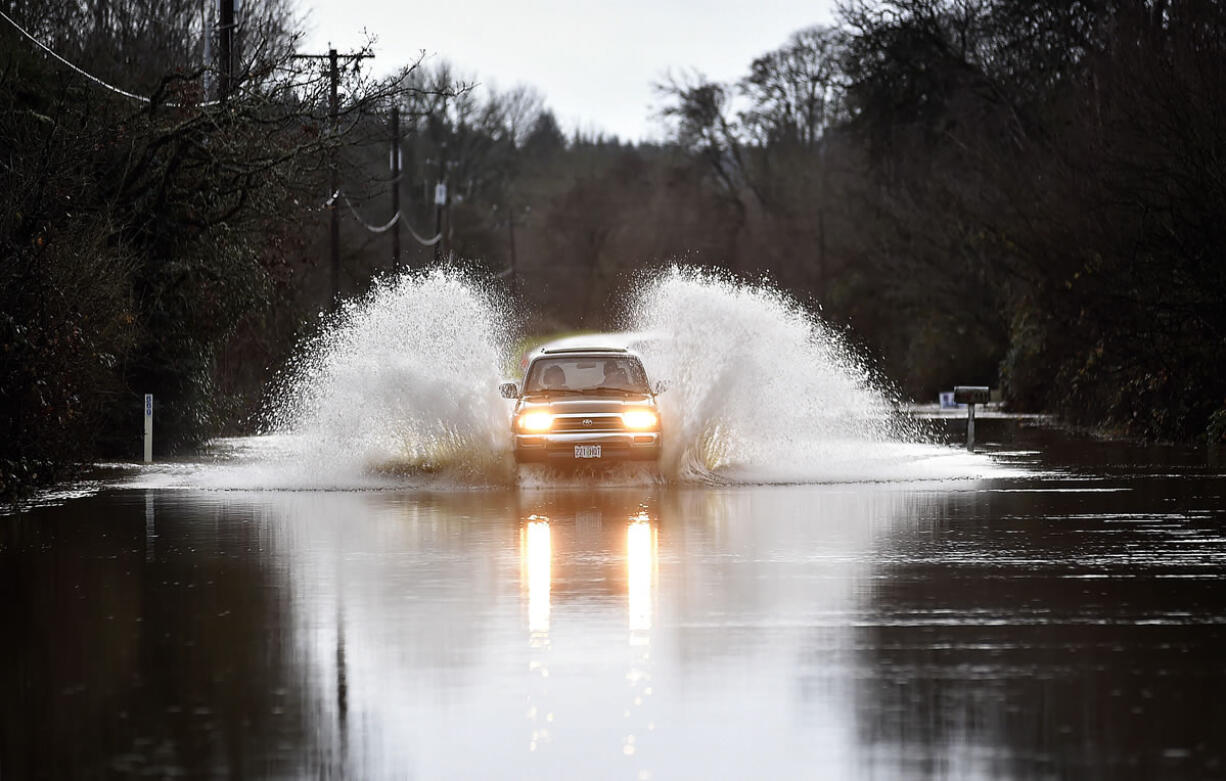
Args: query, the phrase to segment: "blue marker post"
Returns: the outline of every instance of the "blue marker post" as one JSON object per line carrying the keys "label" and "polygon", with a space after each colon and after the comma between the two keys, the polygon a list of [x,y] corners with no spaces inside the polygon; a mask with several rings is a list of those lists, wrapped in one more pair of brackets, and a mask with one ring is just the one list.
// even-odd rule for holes
{"label": "blue marker post", "polygon": [[152,463],[153,457],[153,394],[145,394],[144,399],[144,463]]}

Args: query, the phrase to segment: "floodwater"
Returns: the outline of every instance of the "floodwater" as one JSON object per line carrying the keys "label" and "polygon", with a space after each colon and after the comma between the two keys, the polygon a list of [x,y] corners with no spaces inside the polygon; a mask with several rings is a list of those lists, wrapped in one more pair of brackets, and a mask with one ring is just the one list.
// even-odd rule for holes
{"label": "floodwater", "polygon": [[139,476],[113,479],[94,490],[0,517],[0,779],[148,775],[389,778],[1205,778],[1226,776],[1226,480],[1201,452],[1092,443],[1033,428],[1007,443],[988,444],[998,477],[760,486],[569,484],[448,490],[246,491],[156,486]]}

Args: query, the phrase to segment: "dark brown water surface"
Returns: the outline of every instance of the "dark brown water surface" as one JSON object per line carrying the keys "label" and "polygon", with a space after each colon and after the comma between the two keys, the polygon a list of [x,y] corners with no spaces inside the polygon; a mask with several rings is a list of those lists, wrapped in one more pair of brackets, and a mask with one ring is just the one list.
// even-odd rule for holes
{"label": "dark brown water surface", "polygon": [[1033,430],[998,450],[1000,460],[1026,466],[1032,474],[985,480],[766,487],[641,487],[432,492],[247,492],[105,488],[91,495],[0,517],[0,779],[150,775],[393,778],[1226,778],[1226,479],[1197,451],[1098,444]]}

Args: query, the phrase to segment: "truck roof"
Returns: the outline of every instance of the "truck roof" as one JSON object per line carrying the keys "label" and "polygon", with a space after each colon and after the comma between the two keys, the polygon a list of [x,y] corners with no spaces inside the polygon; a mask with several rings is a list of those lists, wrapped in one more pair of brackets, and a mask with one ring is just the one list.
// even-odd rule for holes
{"label": "truck roof", "polygon": [[594,333],[567,337],[545,343],[538,348],[538,352],[552,354],[574,352],[628,352],[632,334],[616,333]]}
{"label": "truck roof", "polygon": [[541,354],[553,355],[558,354],[575,354],[598,353],[625,353],[629,352],[627,348],[621,347],[611,347],[604,346],[600,347],[588,347],[590,348],[576,347],[544,348],[540,349]]}

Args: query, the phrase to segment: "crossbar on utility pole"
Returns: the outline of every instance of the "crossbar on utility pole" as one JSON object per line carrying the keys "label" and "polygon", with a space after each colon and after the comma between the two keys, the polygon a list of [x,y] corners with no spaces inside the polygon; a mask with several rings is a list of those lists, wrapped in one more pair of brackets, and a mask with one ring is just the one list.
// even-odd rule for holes
{"label": "crossbar on utility pole", "polygon": [[[330,147],[329,181],[330,247],[332,302],[334,307],[339,301],[340,289],[339,214],[337,200],[339,196],[338,171],[336,162],[337,150],[335,143]],[[329,98],[329,116],[332,133],[336,133],[338,128],[339,106],[338,92],[339,84],[339,67],[338,62],[340,58],[358,61],[363,59],[374,58],[375,54],[362,52],[341,54],[331,47],[326,55],[296,54],[292,57],[296,59],[327,59],[329,63],[330,89]]]}

